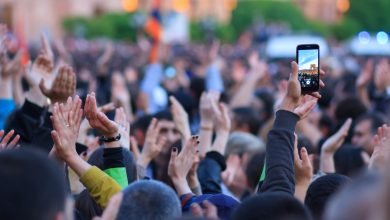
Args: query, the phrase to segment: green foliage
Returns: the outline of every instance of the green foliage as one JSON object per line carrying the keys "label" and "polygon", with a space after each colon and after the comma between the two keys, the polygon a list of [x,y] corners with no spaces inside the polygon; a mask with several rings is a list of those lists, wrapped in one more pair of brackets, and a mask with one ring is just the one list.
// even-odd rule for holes
{"label": "green foliage", "polygon": [[91,38],[106,37],[114,39],[125,40],[135,40],[136,34],[136,29],[130,25],[130,21],[133,15],[132,14],[118,13],[108,13],[100,16],[89,19],[78,17],[68,18],[63,21],[63,25],[66,31],[73,34],[78,35],[84,35],[84,37]]}
{"label": "green foliage", "polygon": [[371,32],[386,31],[390,32],[390,18],[388,14],[390,10],[390,0],[373,0],[369,1],[365,0],[350,0],[351,5],[349,10],[346,15],[347,18],[354,21],[362,28],[366,30]]}
{"label": "green foliage", "polygon": [[347,17],[345,17],[342,21],[337,24],[333,25],[331,32],[335,38],[341,40],[345,40],[349,38],[354,35],[361,30],[361,26],[356,21],[351,19]]}

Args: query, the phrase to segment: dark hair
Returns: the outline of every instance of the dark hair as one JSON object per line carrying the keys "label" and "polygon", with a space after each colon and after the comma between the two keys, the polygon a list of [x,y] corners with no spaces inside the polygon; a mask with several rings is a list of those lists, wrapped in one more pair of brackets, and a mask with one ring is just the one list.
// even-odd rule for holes
{"label": "dark hair", "polygon": [[339,174],[329,174],[318,178],[310,184],[309,188],[308,188],[304,203],[310,210],[312,214],[315,219],[322,219],[323,214],[326,206],[330,198],[344,185],[350,181],[349,177]]}
{"label": "dark hair", "polygon": [[281,192],[265,192],[267,193],[262,193],[246,200],[239,206],[237,207],[232,216],[232,220],[239,220],[243,219],[248,220],[259,220],[257,219],[266,220],[308,220],[312,219],[310,214],[303,204],[291,195]]}
{"label": "dark hair", "polygon": [[264,89],[263,89],[256,91],[255,96],[263,102],[263,110],[264,111],[260,112],[260,120],[263,121],[268,121],[274,114],[274,104],[275,102],[273,94],[271,92]]}
{"label": "dark hair", "polygon": [[133,124],[131,129],[134,130],[132,129],[136,130],[134,129],[139,129],[145,133],[146,133],[146,132],[153,117],[150,115],[144,115],[140,117],[133,123]]}
{"label": "dark hair", "polygon": [[385,117],[382,113],[376,112],[371,112],[360,116],[356,121],[356,125],[363,121],[369,120],[371,123],[371,129],[370,129],[372,134],[376,134],[378,127],[382,126],[386,121]]}
{"label": "dark hair", "polygon": [[261,122],[260,119],[257,114],[252,108],[246,107],[240,107],[233,109],[234,115],[234,119],[237,125],[237,126],[241,126],[246,125],[248,126],[251,134],[256,135],[257,135],[261,126]]}
{"label": "dark hair", "polygon": [[360,99],[356,97],[348,97],[338,103],[335,110],[335,115],[337,120],[339,121],[343,121],[347,119],[348,118],[356,119],[357,118],[365,113],[366,113],[367,109]]}
{"label": "dark hair", "polygon": [[249,187],[254,191],[258,183],[261,174],[263,169],[265,158],[265,152],[257,152],[259,153],[255,153],[250,159],[246,167],[245,172],[248,182]]}
{"label": "dark hair", "polygon": [[143,180],[132,183],[123,190],[123,199],[118,213],[117,220],[133,219],[142,220],[152,219],[161,220],[169,220],[174,219],[181,216],[181,206],[178,198],[175,192],[169,187],[163,183],[158,181],[150,180]]}
{"label": "dark hair", "polygon": [[173,117],[172,113],[168,110],[164,110],[164,111],[157,112],[154,116],[156,119],[161,120],[173,121]]}
{"label": "dark hair", "polygon": [[65,207],[66,191],[65,177],[64,173],[56,163],[47,158],[47,156],[40,152],[34,151],[30,149],[19,149],[17,150],[8,150],[0,153],[0,179],[1,183],[0,192],[0,215],[2,219],[13,220],[25,219],[34,220],[46,220],[53,219],[57,213],[63,212]]}
{"label": "dark hair", "polygon": [[337,173],[345,175],[350,177],[355,175],[357,174],[365,168],[365,164],[363,159],[362,156],[362,152],[364,152],[364,150],[355,146],[351,144],[348,144],[343,146],[338,150],[337,150],[334,156],[335,167]]}

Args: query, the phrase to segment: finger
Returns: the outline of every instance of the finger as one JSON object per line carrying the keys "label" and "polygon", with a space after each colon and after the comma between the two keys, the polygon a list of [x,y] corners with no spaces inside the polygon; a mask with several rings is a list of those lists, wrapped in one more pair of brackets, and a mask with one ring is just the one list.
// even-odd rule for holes
{"label": "finger", "polygon": [[169,163],[172,164],[170,163],[175,163],[176,162],[177,154],[178,156],[178,151],[176,147],[173,147],[171,153],[171,155]]}
{"label": "finger", "polygon": [[138,146],[138,144],[136,140],[132,135],[130,138],[130,150],[133,152],[135,159],[136,162],[139,157],[140,153]]}
{"label": "finger", "polygon": [[12,130],[6,134],[2,140],[1,143],[3,146],[7,146],[7,145],[14,133],[14,130]]}
{"label": "finger", "polygon": [[114,123],[109,119],[108,118],[104,113],[99,112],[97,115],[97,118],[102,124],[106,129],[111,130],[117,129],[117,127],[115,123]]}
{"label": "finger", "polygon": [[54,146],[58,146],[56,147],[62,146],[62,144],[59,136],[57,132],[58,131],[53,130],[51,133],[52,138],[54,143]]}
{"label": "finger", "polygon": [[294,61],[292,61],[291,64],[291,70],[290,79],[294,81],[298,81],[298,64]]}
{"label": "finger", "polygon": [[344,123],[340,129],[341,135],[346,136],[347,136],[352,123],[352,119],[350,118],[348,118]]}
{"label": "finger", "polygon": [[12,148],[16,147],[16,146],[20,139],[20,135],[16,135],[13,139],[8,145],[8,148]]}
{"label": "finger", "polygon": [[105,112],[111,111],[115,109],[115,103],[109,102],[111,103],[109,103],[98,108],[98,110],[104,113],[107,113]]}
{"label": "finger", "polygon": [[321,68],[319,74],[320,72],[320,77],[326,76],[325,75],[325,71],[322,69]]}
{"label": "finger", "polygon": [[306,165],[307,165],[311,164],[309,156],[306,148],[304,147],[302,147],[300,152],[300,156],[303,164]]}
{"label": "finger", "polygon": [[0,130],[0,140],[2,138],[4,134],[4,130]]}
{"label": "finger", "polygon": [[156,118],[153,118],[150,123],[147,130],[147,133],[151,133],[154,132],[155,126],[156,128],[157,120]]}
{"label": "finger", "polygon": [[203,211],[199,204],[195,203],[194,203],[190,205],[191,209],[191,212],[193,216],[200,217],[204,217]]}
{"label": "finger", "polygon": [[325,83],[321,80],[320,81],[320,88],[324,88],[325,87]]}
{"label": "finger", "polygon": [[380,140],[379,136],[377,135],[378,134],[374,135],[373,139],[373,143],[375,146],[379,144]]}
{"label": "finger", "polygon": [[207,200],[206,200],[202,202],[204,203],[203,204],[205,211],[205,217],[209,219],[218,219],[217,210],[216,206]]}
{"label": "finger", "polygon": [[307,94],[311,96],[312,96],[312,97],[320,99],[322,97],[320,93],[318,92],[313,92],[311,93]]}

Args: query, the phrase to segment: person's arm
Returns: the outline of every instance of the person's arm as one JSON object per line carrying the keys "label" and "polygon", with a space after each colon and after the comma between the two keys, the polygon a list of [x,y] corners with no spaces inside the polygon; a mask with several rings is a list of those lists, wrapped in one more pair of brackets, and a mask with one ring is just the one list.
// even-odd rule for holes
{"label": "person's arm", "polygon": [[201,186],[202,192],[205,194],[215,194],[222,193],[221,182],[222,184],[221,174],[226,168],[226,164],[225,159],[223,155],[216,151],[209,151],[206,155],[204,159],[200,162],[198,170],[198,175]]}
{"label": "person's arm", "polygon": [[200,121],[199,142],[200,140],[199,149],[199,153],[200,159],[203,159],[211,146],[212,142],[212,137],[214,124],[214,120],[215,114],[213,106],[213,102],[218,102],[219,97],[219,93],[211,92],[204,92],[201,96],[199,109],[200,115]]}
{"label": "person's arm", "polygon": [[168,174],[172,181],[178,195],[180,196],[188,194],[191,194],[191,190],[186,179],[188,173],[191,168],[196,157],[198,152],[198,146],[199,142],[197,138],[194,136],[188,140],[183,148],[180,153],[179,153],[177,148],[172,148],[171,156],[168,167]]}
{"label": "person's arm", "polygon": [[366,63],[359,76],[357,79],[356,84],[357,92],[358,96],[363,103],[366,107],[370,107],[372,105],[371,104],[368,93],[368,85],[372,79],[374,69],[373,60],[371,59],[369,59]]}
{"label": "person's arm", "polygon": [[175,124],[176,127],[180,132],[183,145],[190,137],[191,133],[188,116],[187,112],[185,110],[181,104],[177,101],[175,97],[172,96],[168,99],[170,99],[172,105],[171,106],[171,110]]}
{"label": "person's arm", "polygon": [[147,68],[146,69],[145,75],[141,83],[140,87],[141,93],[144,97],[144,98],[147,102],[147,113],[154,113],[154,111],[156,111],[154,102],[153,97],[153,92],[155,88],[157,88],[160,84],[163,78],[163,67],[161,64],[157,63],[152,63],[154,64],[149,64]]}
{"label": "person's arm", "polygon": [[250,59],[251,67],[250,72],[248,76],[241,85],[238,90],[234,95],[230,103],[230,107],[233,108],[242,107],[246,107],[250,105],[252,99],[253,99],[256,86],[259,80],[263,78],[265,75],[267,70],[267,66],[265,62],[260,60],[259,59],[257,54],[253,53],[249,59]]}
{"label": "person's arm", "polygon": [[206,89],[209,91],[213,91],[218,92],[220,93],[224,91],[224,86],[222,77],[220,71],[219,66],[218,68],[217,64],[213,63],[208,68],[206,74]]}
{"label": "person's arm", "polygon": [[334,155],[337,150],[341,147],[344,142],[345,139],[348,135],[349,130],[352,123],[352,119],[348,118],[344,123],[342,127],[333,135],[326,140],[322,146],[321,150],[320,159],[320,171],[324,172],[325,173],[335,173]]}
{"label": "person's arm", "polygon": [[390,159],[390,127],[386,125],[382,125],[384,126],[379,127],[377,133],[374,137],[374,144],[375,144],[373,153],[370,159],[368,167],[373,170],[379,170],[383,172],[387,172],[388,166]]}
{"label": "person's arm", "polygon": [[158,123],[157,119],[153,118],[149,125],[148,129],[146,133],[146,136],[144,144],[142,151],[137,160],[137,169],[138,179],[142,179],[146,177],[146,170],[151,161],[160,153],[165,143],[165,139],[163,138],[157,139],[161,128]]}
{"label": "person's arm", "polygon": [[[104,208],[107,205],[110,198],[121,190],[121,187],[110,177],[102,171],[97,168],[92,166],[86,162],[77,154],[75,146],[83,112],[81,108],[81,100],[77,95],[75,99],[68,98],[71,100],[64,105],[54,104],[53,109],[53,114],[51,118],[54,130],[51,132],[54,143],[56,157],[62,160],[79,176],[81,181],[88,190],[97,203]],[[91,115],[96,113],[94,112],[89,112],[88,117],[94,117],[91,121],[95,128],[98,127],[106,135],[110,135],[114,130],[108,119],[102,115]]]}
{"label": "person's arm", "polygon": [[[295,61],[291,63],[292,71],[288,83],[287,93],[280,106],[280,110],[276,112],[276,115],[273,127],[268,136],[266,152],[266,168],[265,179],[262,185],[259,189],[259,192],[282,192],[294,195],[295,188],[294,177],[294,132],[296,124],[300,118],[303,119],[310,113],[315,106],[320,95],[318,92],[308,93],[316,99],[310,99],[306,96],[302,98],[301,93],[301,87],[298,78],[298,65]],[[319,85],[324,86],[323,82],[321,80]]]}
{"label": "person's arm", "polygon": [[296,135],[295,134],[294,153],[294,161],[295,183],[295,191],[294,196],[303,203],[306,196],[307,190],[308,189],[311,182],[311,180],[313,176],[313,168],[307,151],[305,147],[302,147],[299,153],[298,152],[298,139]]}

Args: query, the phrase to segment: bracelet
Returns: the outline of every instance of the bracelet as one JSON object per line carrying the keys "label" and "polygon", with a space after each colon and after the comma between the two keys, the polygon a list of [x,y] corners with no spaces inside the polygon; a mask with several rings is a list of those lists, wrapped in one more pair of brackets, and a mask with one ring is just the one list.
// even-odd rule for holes
{"label": "bracelet", "polygon": [[121,139],[121,135],[120,132],[117,136],[113,137],[108,137],[102,136],[100,137],[100,141],[107,143],[118,141]]}

